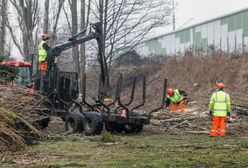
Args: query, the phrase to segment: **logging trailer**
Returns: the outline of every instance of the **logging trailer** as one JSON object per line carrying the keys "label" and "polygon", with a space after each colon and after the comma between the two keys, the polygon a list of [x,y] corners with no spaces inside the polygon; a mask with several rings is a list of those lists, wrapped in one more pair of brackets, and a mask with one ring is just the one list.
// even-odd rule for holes
{"label": "logging trailer", "polygon": [[[161,106],[144,114],[140,114],[137,109],[145,105],[146,99],[146,77],[143,77],[143,83],[142,90],[143,94],[141,103],[131,108],[134,97],[136,78],[133,80],[131,94],[128,104],[121,101],[122,83],[122,74],[119,75],[116,89],[116,93],[114,97],[110,102],[106,103],[106,98],[109,97],[108,93],[110,89],[109,82],[109,77],[104,47],[102,29],[102,23],[91,24],[89,33],[85,35],[86,29],[78,34],[73,36],[66,42],[52,46],[48,53],[47,61],[48,63],[47,69],[45,75],[41,73],[41,71],[36,72],[35,83],[34,81],[35,90],[40,92],[48,98],[48,103],[46,103],[50,110],[45,112],[43,112],[46,117],[41,120],[39,124],[42,128],[46,128],[48,126],[51,116],[59,116],[65,121],[65,130],[73,132],[79,132],[83,131],[86,135],[97,135],[101,133],[104,128],[108,131],[122,133],[137,133],[143,130],[143,124],[150,124],[151,114],[163,108],[165,103],[167,81],[165,78],[163,89],[162,103]],[[72,72],[65,72],[59,69],[56,63],[56,57],[60,56],[61,52],[71,48],[76,45],[84,43],[95,38],[98,46],[98,57],[101,73],[99,80],[98,93],[97,97],[94,101],[94,103],[90,103],[86,101],[86,74],[82,74],[82,79],[80,83],[78,82],[79,74]],[[81,87],[81,91],[79,91],[79,85],[83,86]]]}

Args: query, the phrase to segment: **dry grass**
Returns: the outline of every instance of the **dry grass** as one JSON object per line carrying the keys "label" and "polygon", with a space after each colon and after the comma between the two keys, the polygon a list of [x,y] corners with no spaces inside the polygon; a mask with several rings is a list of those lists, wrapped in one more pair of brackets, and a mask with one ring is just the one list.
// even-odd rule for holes
{"label": "dry grass", "polygon": [[[12,151],[20,149],[25,147],[25,136],[32,134],[35,135],[39,134],[39,132],[31,123],[30,125],[30,121],[25,120],[23,115],[19,115],[12,111],[2,106],[0,108],[0,149],[1,151],[10,150]],[[22,123],[22,128],[17,125],[19,124]]]}
{"label": "dry grass", "polygon": [[8,149],[13,150],[14,150],[20,147],[24,147],[25,145],[24,140],[22,136],[19,131],[14,128],[15,119],[15,113],[6,109],[2,107],[0,107],[0,146],[0,150],[3,151]]}
{"label": "dry grass", "polygon": [[[243,128],[247,126],[248,104],[248,97],[247,93],[248,85],[248,55],[243,55],[239,56],[227,55],[219,52],[215,52],[211,55],[207,56],[193,56],[189,53],[183,56],[173,57],[158,70],[147,76],[147,100],[145,106],[140,109],[148,111],[161,105],[162,91],[163,79],[168,78],[168,87],[176,88],[184,90],[188,93],[191,101],[197,109],[184,115],[172,115],[166,111],[161,111],[160,121],[163,117],[172,118],[179,118],[183,120],[176,122],[163,123],[159,126],[166,132],[172,128],[172,133],[176,129],[181,129],[182,124],[185,129],[194,130],[198,127],[205,131],[208,131],[212,121],[208,117],[208,105],[210,97],[216,90],[216,82],[223,82],[226,86],[225,91],[229,93],[231,97],[232,107],[233,114],[237,114],[235,123],[231,131],[235,134],[241,132],[246,134],[248,132]],[[139,101],[142,95],[142,85],[140,81],[136,88],[136,102]],[[130,95],[130,86],[123,94],[123,100],[127,100]],[[193,116],[196,114],[196,118],[192,121],[188,122],[184,119]],[[235,104],[239,104],[247,107],[242,109],[236,107]],[[150,68],[151,71],[156,68]],[[206,114],[203,116],[198,114]],[[156,67],[156,64],[152,65]]]}
{"label": "dry grass", "polygon": [[213,91],[216,89],[216,82],[223,82],[226,86],[226,91],[230,94],[234,101],[236,101],[235,98],[236,97],[248,98],[248,96],[245,94],[247,90],[248,74],[247,70],[248,68],[248,59],[247,55],[236,57],[224,55],[223,53],[216,52],[212,55],[207,57],[203,56],[194,57],[190,54],[177,58],[173,58],[162,70],[162,74],[167,77],[169,82],[169,86],[175,88],[179,88],[187,91],[190,95],[191,99],[196,100],[202,103],[208,103],[208,100]]}
{"label": "dry grass", "polygon": [[[168,87],[176,88],[184,90],[187,92],[192,101],[197,101],[197,105],[205,109],[207,109],[208,102],[211,95],[216,89],[216,82],[223,82],[226,86],[226,90],[230,95],[233,103],[237,103],[248,104],[248,95],[246,94],[248,90],[248,55],[243,55],[238,57],[232,56],[228,56],[222,53],[216,52],[209,56],[193,56],[189,54],[183,56],[179,56],[171,58],[168,62],[163,65],[160,70],[154,72],[147,77],[147,105],[150,107],[159,106],[161,102],[163,81],[166,77],[168,80]],[[141,83],[137,83],[137,92],[136,96],[141,98]],[[126,95],[130,94],[127,90]],[[150,68],[151,72],[154,68]],[[152,65],[156,67],[156,64]],[[241,103],[241,99],[243,100]]]}
{"label": "dry grass", "polygon": [[119,139],[118,143],[109,143],[94,141],[91,139],[83,137],[73,140],[58,140],[46,141],[27,149],[26,153],[13,156],[5,155],[5,161],[2,165],[2,167],[33,167],[46,168],[51,167],[55,168],[76,167],[80,168],[84,167],[97,168],[107,168],[112,167],[125,168],[130,167],[145,168],[178,167],[248,167],[247,152],[247,137],[242,137],[228,136],[224,138],[211,138],[205,135],[193,135],[191,134],[181,135],[156,134],[147,132],[142,134],[129,136],[117,136]]}
{"label": "dry grass", "polygon": [[15,150],[22,149],[25,145],[27,137],[35,135],[35,136],[39,134],[39,132],[32,124],[34,119],[40,116],[32,115],[31,110],[37,101],[34,97],[27,96],[28,89],[16,86],[14,87],[10,85],[0,85],[0,151],[9,150]]}

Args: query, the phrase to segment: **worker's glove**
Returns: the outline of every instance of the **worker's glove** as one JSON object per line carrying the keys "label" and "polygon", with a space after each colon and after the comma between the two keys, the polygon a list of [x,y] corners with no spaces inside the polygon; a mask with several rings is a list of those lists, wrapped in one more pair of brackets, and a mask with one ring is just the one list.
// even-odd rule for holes
{"label": "worker's glove", "polygon": [[227,118],[227,123],[231,123],[231,119],[229,115]]}
{"label": "worker's glove", "polygon": [[213,116],[213,111],[209,111],[209,115],[212,116]]}
{"label": "worker's glove", "polygon": [[189,102],[190,101],[189,98],[185,98],[184,101],[184,102],[186,106]]}
{"label": "worker's glove", "polygon": [[230,114],[230,112],[227,113],[229,113],[226,118],[227,119],[227,123],[232,123],[233,120]]}
{"label": "worker's glove", "polygon": [[44,62],[47,62],[48,60],[48,56],[46,57]]}

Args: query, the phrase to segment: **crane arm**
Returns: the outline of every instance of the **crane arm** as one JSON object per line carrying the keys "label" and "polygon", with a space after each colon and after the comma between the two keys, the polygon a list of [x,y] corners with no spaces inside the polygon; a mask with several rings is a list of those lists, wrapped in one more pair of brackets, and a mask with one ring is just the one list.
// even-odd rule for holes
{"label": "crane arm", "polygon": [[[84,30],[76,35],[73,36],[69,38],[69,40],[63,43],[52,46],[48,52],[48,65],[47,70],[54,70],[55,66],[55,58],[59,56],[60,56],[61,53],[66,50],[72,48],[77,45],[82,44],[93,39],[99,39],[97,36],[100,34],[96,31],[99,31],[99,27],[98,29],[100,23],[96,23],[91,25],[89,33],[87,35],[83,35],[83,33],[85,33],[87,29]],[[95,29],[94,30],[94,32],[91,31],[91,28]]]}
{"label": "crane arm", "polygon": [[[86,29],[74,36],[70,37],[68,41],[61,44],[58,44],[52,47],[51,48],[48,52],[48,63],[47,70],[54,70],[58,67],[55,64],[55,58],[59,56],[64,51],[73,47],[77,45],[82,44],[93,39],[96,39],[98,47],[98,60],[100,65],[101,77],[100,81],[101,83],[101,93],[103,97],[107,94],[107,91],[109,87],[109,79],[107,63],[105,55],[105,51],[104,46],[105,48],[104,41],[104,37],[102,29],[102,25],[99,21],[99,23],[92,24],[89,29],[90,30],[88,34],[84,35],[87,30],[88,29]],[[92,27],[94,31],[92,33]]]}

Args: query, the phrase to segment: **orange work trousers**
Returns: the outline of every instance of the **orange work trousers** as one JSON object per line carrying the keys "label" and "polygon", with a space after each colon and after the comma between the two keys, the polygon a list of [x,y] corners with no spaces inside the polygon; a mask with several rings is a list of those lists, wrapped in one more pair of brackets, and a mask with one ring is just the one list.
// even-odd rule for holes
{"label": "orange work trousers", "polygon": [[41,71],[46,71],[47,67],[47,62],[42,62],[41,61],[40,66]]}
{"label": "orange work trousers", "polygon": [[218,135],[218,129],[220,129],[220,136],[223,137],[225,136],[226,126],[226,117],[222,117],[214,116],[213,119],[212,127],[211,131],[210,136],[214,137]]}
{"label": "orange work trousers", "polygon": [[176,112],[179,105],[180,109],[180,112],[185,112],[185,105],[187,104],[187,100],[185,99],[181,101],[180,100],[179,104],[175,103],[172,103],[171,106],[171,110],[172,112]]}

